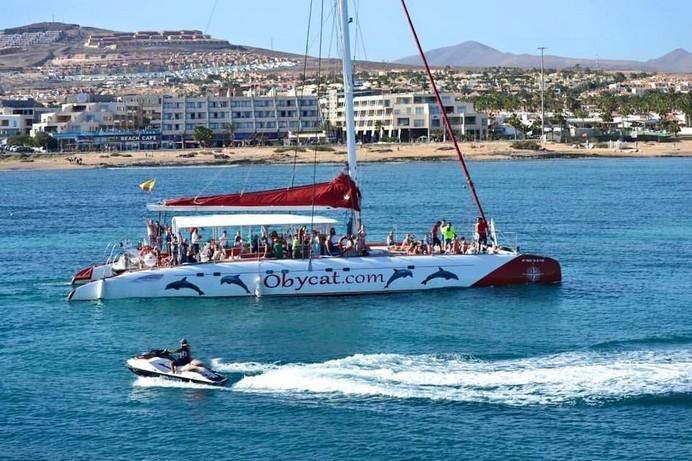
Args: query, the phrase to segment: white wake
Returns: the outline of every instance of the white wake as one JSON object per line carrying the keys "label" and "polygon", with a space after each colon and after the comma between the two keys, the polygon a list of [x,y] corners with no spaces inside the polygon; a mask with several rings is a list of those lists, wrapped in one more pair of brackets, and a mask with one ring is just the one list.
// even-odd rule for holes
{"label": "white wake", "polygon": [[437,356],[433,355],[361,354],[320,363],[302,364],[223,363],[217,360],[214,365],[218,371],[248,374],[233,385],[235,391],[257,393],[300,394],[339,394],[344,396],[379,397],[402,399],[426,399],[462,402],[516,405],[534,405],[567,404],[580,402],[591,404],[648,396],[662,396],[674,394],[692,394],[692,349],[686,349],[614,352],[574,352],[521,359],[486,361],[455,355]]}

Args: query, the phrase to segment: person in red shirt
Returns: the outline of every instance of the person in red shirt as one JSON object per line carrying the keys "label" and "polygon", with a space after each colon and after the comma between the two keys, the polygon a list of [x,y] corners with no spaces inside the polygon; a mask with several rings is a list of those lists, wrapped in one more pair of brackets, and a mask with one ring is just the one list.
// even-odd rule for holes
{"label": "person in red shirt", "polygon": [[487,237],[488,227],[486,221],[479,216],[476,220],[474,227],[474,235],[478,253],[482,250],[483,246],[487,246]]}
{"label": "person in red shirt", "polygon": [[432,237],[432,250],[434,251],[435,246],[439,246],[441,252],[442,250],[442,243],[440,239],[439,238],[439,230],[442,223],[438,220],[439,221],[435,222],[433,226],[431,231]]}

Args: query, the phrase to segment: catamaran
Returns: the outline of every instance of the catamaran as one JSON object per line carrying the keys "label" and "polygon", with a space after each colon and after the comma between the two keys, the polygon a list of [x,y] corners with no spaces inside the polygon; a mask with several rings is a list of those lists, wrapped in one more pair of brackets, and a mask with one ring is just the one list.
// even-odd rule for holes
{"label": "catamaran", "polygon": [[[487,220],[451,126],[404,0],[402,3],[438,103],[449,136],[453,143],[482,222],[489,223],[490,243],[473,245],[461,251],[451,251],[443,244],[419,255],[393,245],[364,243],[364,229],[361,223],[361,194],[359,190],[353,105],[353,85],[347,0],[339,0],[338,6],[346,121],[348,165],[332,181],[258,192],[167,199],[147,206],[150,211],[197,213],[203,214],[174,216],[171,220],[172,232],[177,235],[203,228],[217,238],[228,228],[240,235],[256,236],[248,241],[243,238],[222,246],[221,251],[207,261],[184,262],[148,244],[133,249],[125,246],[111,259],[79,270],[73,277],[69,300],[91,300],[124,298],[207,297],[339,295],[387,293],[439,289],[561,282],[560,263],[551,257],[520,253],[517,246],[510,247],[499,242],[492,221]],[[313,214],[317,210],[340,210],[349,210],[351,218],[350,230],[340,238],[335,237],[336,220]],[[273,246],[275,242],[287,242],[289,254],[284,254],[285,245]],[[311,214],[286,214],[286,212],[307,211]]]}

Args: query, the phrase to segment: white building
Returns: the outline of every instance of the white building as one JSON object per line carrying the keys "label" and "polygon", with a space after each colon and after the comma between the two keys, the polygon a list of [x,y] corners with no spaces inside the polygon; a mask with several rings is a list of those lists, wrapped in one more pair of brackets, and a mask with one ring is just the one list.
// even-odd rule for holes
{"label": "white building", "polygon": [[24,120],[21,115],[16,115],[0,114],[0,138],[10,137],[19,135],[24,134]]}
{"label": "white building", "polygon": [[54,133],[73,133],[126,130],[127,122],[127,115],[126,104],[119,102],[91,102],[89,103],[73,103],[63,104],[59,110],[41,114],[39,123],[34,124],[31,131],[32,136],[39,132]]}
{"label": "white building", "polygon": [[[371,142],[383,139],[395,139],[399,141],[427,140],[433,137],[444,137],[444,121],[434,95],[426,93],[376,94],[362,94],[354,96],[354,112],[356,137],[363,142]],[[457,95],[450,93],[442,93],[441,96],[445,110],[456,136],[468,139],[486,139],[488,123],[486,115],[475,112],[472,103],[460,101]],[[331,92],[325,99],[325,117],[339,133],[345,124],[342,93]]]}
{"label": "white building", "polygon": [[[5,116],[3,118],[4,122],[0,122],[0,129],[21,130],[11,135],[29,134],[33,124],[38,118],[41,108],[37,107],[36,101],[32,99],[24,100],[0,100],[0,116]],[[16,120],[20,121],[13,123]],[[12,116],[17,116],[17,118]]]}
{"label": "white building", "polygon": [[298,96],[289,96],[273,95],[257,97],[164,97],[161,110],[162,122],[161,126],[162,144],[171,147],[181,147],[188,143],[193,144],[193,132],[196,126],[203,126],[213,131],[215,145],[222,145],[232,141],[238,142],[267,141],[286,139],[290,133],[321,132],[321,120],[317,99],[314,95]]}
{"label": "white building", "polygon": [[58,133],[68,133],[121,132],[147,129],[159,130],[161,123],[161,96],[155,95],[143,95],[123,96],[114,101],[104,102],[92,102],[88,94],[83,97],[74,98],[79,102],[64,103],[60,109],[40,114],[40,123],[35,123],[31,131],[32,136],[37,132]]}

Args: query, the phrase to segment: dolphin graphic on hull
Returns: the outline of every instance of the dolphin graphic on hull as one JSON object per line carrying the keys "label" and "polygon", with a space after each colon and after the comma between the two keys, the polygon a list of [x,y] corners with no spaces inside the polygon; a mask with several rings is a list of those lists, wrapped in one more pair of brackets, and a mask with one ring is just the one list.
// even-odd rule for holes
{"label": "dolphin graphic on hull", "polygon": [[445,280],[459,280],[458,276],[451,272],[445,270],[438,266],[438,271],[431,274],[427,277],[421,282],[423,285],[427,285],[428,282],[434,279],[441,278]]}
{"label": "dolphin graphic on hull", "polygon": [[384,288],[388,288],[392,282],[396,281],[398,279],[408,277],[413,277],[413,274],[411,270],[407,269],[393,269],[394,272],[390,277],[386,283],[384,287]]}
{"label": "dolphin graphic on hull", "polygon": [[251,294],[251,293],[248,288],[242,280],[241,280],[239,275],[226,275],[221,278],[220,283],[221,285],[225,284],[236,285],[242,288],[249,294]]}
{"label": "dolphin graphic on hull", "polygon": [[175,290],[186,289],[190,289],[197,292],[200,296],[205,294],[199,287],[187,281],[187,277],[183,277],[182,279],[168,284],[165,288],[165,290],[173,289]]}

